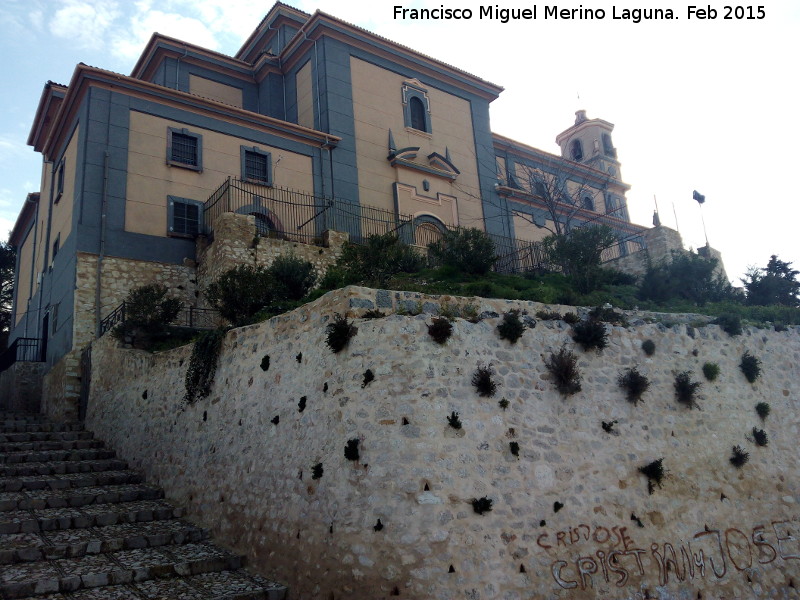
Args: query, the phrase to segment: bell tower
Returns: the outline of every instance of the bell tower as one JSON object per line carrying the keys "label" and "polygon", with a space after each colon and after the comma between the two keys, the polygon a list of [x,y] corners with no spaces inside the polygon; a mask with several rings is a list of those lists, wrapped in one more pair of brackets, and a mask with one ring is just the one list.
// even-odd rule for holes
{"label": "bell tower", "polygon": [[620,163],[617,157],[617,151],[613,144],[611,134],[615,125],[602,119],[588,119],[585,110],[577,110],[574,125],[565,130],[557,136],[556,141],[560,147],[562,157],[585,165],[603,172],[617,180],[621,180]]}

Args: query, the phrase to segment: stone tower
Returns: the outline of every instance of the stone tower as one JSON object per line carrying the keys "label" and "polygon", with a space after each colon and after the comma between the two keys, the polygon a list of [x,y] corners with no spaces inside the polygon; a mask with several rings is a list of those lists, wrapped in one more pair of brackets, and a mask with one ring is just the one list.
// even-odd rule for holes
{"label": "stone tower", "polygon": [[577,110],[575,124],[556,136],[556,142],[560,145],[562,157],[588,166],[603,172],[617,180],[621,180],[620,165],[617,156],[617,151],[613,144],[611,136],[614,126],[613,124],[601,119],[588,119],[585,110]]}

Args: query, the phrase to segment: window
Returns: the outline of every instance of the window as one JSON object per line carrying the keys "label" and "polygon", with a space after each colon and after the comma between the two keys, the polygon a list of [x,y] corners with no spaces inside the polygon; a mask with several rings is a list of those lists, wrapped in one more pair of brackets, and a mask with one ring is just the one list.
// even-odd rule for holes
{"label": "window", "polygon": [[416,86],[416,79],[414,84],[404,83],[402,89],[402,97],[404,108],[404,119],[406,127],[418,131],[427,133],[431,133],[430,112],[429,100],[425,89]]}
{"label": "window", "polygon": [[583,159],[583,151],[582,144],[580,139],[576,139],[571,142],[571,152],[572,160],[579,162]]}
{"label": "window", "polygon": [[273,236],[278,230],[273,221],[265,214],[258,212],[249,213],[255,217],[256,232],[260,237],[273,237],[269,234],[272,232]]}
{"label": "window", "polygon": [[186,129],[178,129],[169,127],[168,132],[167,163],[173,166],[178,166],[195,170],[202,171],[202,136],[190,132]]}
{"label": "window", "polygon": [[64,185],[64,181],[65,161],[66,160],[62,159],[58,167],[56,175],[56,196],[54,202],[58,203],[63,193]]}
{"label": "window", "polygon": [[168,196],[168,217],[169,235],[179,237],[193,237],[201,233],[203,205],[197,201],[178,197]]}
{"label": "window", "polygon": [[593,211],[595,210],[595,206],[594,202],[592,198],[588,196],[584,196],[582,200],[582,207],[587,210]]}
{"label": "window", "polygon": [[60,248],[60,232],[56,237],[55,241],[53,242],[52,249],[52,260],[54,260],[58,253]]}
{"label": "window", "polygon": [[609,134],[602,134],[603,150],[605,155],[613,157],[616,157],[616,150],[613,146],[611,138]]}
{"label": "window", "polygon": [[241,170],[241,176],[243,180],[266,185],[271,185],[271,154],[256,147],[248,147],[240,146]]}

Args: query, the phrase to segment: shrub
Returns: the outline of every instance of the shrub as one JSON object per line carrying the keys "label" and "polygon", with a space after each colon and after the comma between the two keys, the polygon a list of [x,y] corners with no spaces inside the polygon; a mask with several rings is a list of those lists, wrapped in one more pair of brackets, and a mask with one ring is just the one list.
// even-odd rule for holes
{"label": "shrub", "polygon": [[204,332],[195,342],[190,357],[185,379],[185,390],[184,401],[189,404],[194,403],[197,399],[209,396],[214,379],[218,358],[226,332],[222,329],[217,329]]}
{"label": "shrub", "polygon": [[336,271],[330,280],[325,281],[325,285],[344,283],[362,283],[378,287],[386,287],[391,277],[399,273],[413,273],[425,267],[425,259],[412,247],[402,243],[396,235],[389,233],[369,236],[363,245],[345,244],[342,253],[335,266]]}
{"label": "shrub", "polygon": [[674,386],[676,396],[676,400],[680,403],[685,405],[689,408],[697,407],[697,393],[702,383],[691,381],[691,373],[688,371],[683,371],[678,374],[675,379]]}
{"label": "shrub", "polygon": [[745,351],[741,359],[739,366],[749,383],[753,383],[757,380],[761,373],[761,361],[756,357],[750,354],[749,351]]}
{"label": "shrub", "polygon": [[732,447],[732,455],[729,459],[732,465],[733,465],[737,468],[743,467],[749,460],[749,453],[744,450],[741,446],[737,445]]}
{"label": "shrub", "polygon": [[755,443],[759,446],[768,446],[768,435],[763,429],[759,429],[753,426],[752,432]]}
{"label": "shrub", "polygon": [[182,307],[182,302],[176,298],[167,297],[168,290],[166,286],[159,284],[151,284],[131,289],[125,299],[125,321],[114,328],[113,334],[117,339],[132,338],[133,345],[140,347],[148,347],[155,337],[166,332],[170,324],[178,315]]}
{"label": "shrub", "polygon": [[720,373],[720,369],[717,363],[705,362],[702,368],[703,373],[705,377],[708,381],[715,381]]}
{"label": "shrub", "polygon": [[585,352],[591,349],[596,349],[601,350],[608,345],[608,338],[605,326],[602,322],[592,319],[588,319],[573,326],[573,337],[574,341],[582,346]]}
{"label": "shrub", "polygon": [[365,312],[362,316],[362,318],[369,319],[376,319],[385,317],[386,315],[385,313],[376,309],[372,309]]}
{"label": "shrub", "polygon": [[471,382],[481,397],[493,397],[497,389],[497,384],[493,379],[494,369],[490,366],[479,366],[472,376]]}
{"label": "shrub", "polygon": [[434,317],[431,324],[427,325],[429,335],[431,336],[436,343],[443,345],[452,334],[453,327],[451,321],[444,317]]}
{"label": "shrub", "polygon": [[520,319],[518,310],[512,310],[505,313],[501,322],[497,327],[501,339],[506,339],[513,344],[521,337],[525,330],[525,326]]}
{"label": "shrub", "polygon": [[458,430],[462,429],[462,424],[459,417],[459,413],[453,411],[450,416],[447,417],[448,422],[449,426],[454,429]]}
{"label": "shrub", "polygon": [[348,440],[347,444],[344,450],[344,456],[347,460],[356,461],[360,459],[359,446],[360,441],[357,437],[352,439]]}
{"label": "shrub", "polygon": [[644,352],[648,356],[652,356],[655,352],[656,347],[654,342],[650,339],[643,341],[641,347]]}
{"label": "shrub", "polygon": [[429,254],[434,262],[455,268],[462,272],[477,275],[483,275],[489,272],[496,259],[494,243],[486,232],[473,228],[462,228],[446,232],[442,238],[429,247]]}
{"label": "shrub", "polygon": [[581,390],[581,377],[577,365],[577,358],[573,352],[563,347],[556,353],[552,353],[549,357],[545,359],[545,365],[552,376],[554,380],[554,384],[559,392],[565,396],[571,395]]}
{"label": "shrub", "polygon": [[317,480],[321,478],[324,472],[322,463],[318,463],[312,467],[312,480]]}
{"label": "shrub", "polygon": [[556,311],[551,311],[541,310],[536,312],[536,317],[542,320],[562,320],[562,315]]}
{"label": "shrub", "polygon": [[609,304],[604,306],[597,306],[589,312],[589,317],[594,320],[615,324],[619,324],[623,325],[627,324],[627,320],[623,314],[614,310]]}
{"label": "shrub", "polygon": [[275,286],[273,277],[267,269],[243,264],[235,267],[225,272],[207,288],[205,295],[210,304],[215,307],[226,320],[236,327],[249,324],[257,313],[275,299]]}
{"label": "shrub", "polygon": [[576,313],[572,312],[568,312],[564,314],[563,319],[567,324],[574,325],[580,321],[580,317]]}
{"label": "shrub", "polygon": [[268,270],[271,274],[277,288],[274,293],[275,297],[291,300],[299,300],[308,294],[315,283],[317,278],[312,264],[293,255],[283,255],[276,258]]}
{"label": "shrub", "polygon": [[484,497],[477,499],[473,499],[471,503],[475,512],[480,515],[486,512],[490,512],[492,509],[492,500],[484,496]]}
{"label": "shrub", "polygon": [[582,293],[588,293],[596,288],[603,276],[600,265],[603,250],[614,244],[617,240],[612,230],[607,226],[590,226],[573,228],[569,233],[562,235],[551,235],[543,240],[544,251],[549,261],[561,266],[564,272],[572,277],[578,291]]}
{"label": "shrub", "polygon": [[769,404],[765,402],[760,402],[756,404],[755,409],[758,415],[762,420],[763,422],[766,418],[771,412],[771,408]]}
{"label": "shrub", "polygon": [[717,302],[731,299],[732,289],[729,283],[716,269],[718,261],[714,259],[708,259],[697,254],[673,250],[671,260],[654,265],[650,265],[642,279],[639,290],[640,299],[663,303],[678,300],[688,301],[694,304],[703,305],[708,302]]}
{"label": "shrub", "polygon": [[510,441],[512,442],[509,442],[509,448],[512,455],[518,457],[520,448],[518,442],[514,441]]}
{"label": "shrub", "polygon": [[612,422],[601,421],[601,426],[604,431],[610,434],[615,435],[619,435],[619,432],[615,429],[615,425],[619,422],[616,420],[610,421]]}
{"label": "shrub", "polygon": [[509,402],[506,398],[502,398],[502,399],[498,401],[498,405],[505,411],[508,407],[509,406]]}
{"label": "shrub", "polygon": [[375,375],[371,369],[368,369],[364,372],[363,377],[362,388],[364,388],[368,385],[375,379]]}
{"label": "shrub", "polygon": [[326,326],[326,344],[334,353],[338,353],[348,345],[350,339],[357,333],[357,329],[352,323],[348,321],[346,317],[336,313],[333,321]]}
{"label": "shrub", "polygon": [[738,314],[731,313],[725,313],[716,318],[712,323],[720,326],[720,328],[731,336],[737,336],[742,333],[741,320]]}
{"label": "shrub", "polygon": [[626,390],[626,394],[627,400],[635,405],[640,401],[643,394],[649,388],[650,383],[647,377],[639,372],[636,366],[619,375],[618,380],[618,385]]}
{"label": "shrub", "polygon": [[773,305],[800,306],[800,282],[796,279],[800,272],[791,268],[792,263],[779,260],[777,255],[772,255],[766,268],[759,268],[751,267],[746,274],[746,278],[741,279],[747,293],[747,305]]}
{"label": "shrub", "polygon": [[639,468],[639,472],[645,475],[648,480],[648,491],[651,495],[654,490],[654,483],[660,488],[666,472],[663,466],[663,457]]}

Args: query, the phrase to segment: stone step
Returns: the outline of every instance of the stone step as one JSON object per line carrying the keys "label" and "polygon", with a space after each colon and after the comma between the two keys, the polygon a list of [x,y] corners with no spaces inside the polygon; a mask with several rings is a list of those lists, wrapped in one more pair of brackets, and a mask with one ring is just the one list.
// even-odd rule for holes
{"label": "stone step", "polygon": [[83,472],[63,474],[0,476],[0,492],[14,492],[24,490],[32,490],[78,488],[105,485],[117,485],[143,482],[143,475],[139,472],[131,470],[107,470],[96,472]]}
{"label": "stone step", "polygon": [[79,507],[95,504],[104,504],[159,499],[163,497],[163,492],[160,488],[139,483],[133,484],[94,486],[76,488],[25,490],[14,492],[0,492],[0,520],[4,511],[13,511],[52,508]]}
{"label": "stone step", "polygon": [[221,571],[180,578],[154,579],[129,584],[106,586],[101,588],[85,589],[68,594],[58,593],[27,597],[21,600],[284,600],[287,596],[287,587],[247,573],[239,569],[238,571]]}
{"label": "stone step", "polygon": [[0,442],[0,454],[24,452],[36,452],[58,450],[72,450],[96,448],[102,448],[106,446],[102,440],[86,439],[79,439],[77,440],[53,440],[31,441],[16,441]]}
{"label": "stone step", "polygon": [[241,557],[205,541],[202,542],[118,551],[102,554],[88,554],[80,557],[0,566],[0,595],[5,599],[23,598],[27,596],[58,592],[72,592],[83,589],[173,577],[183,577],[218,571],[234,570],[242,567],[245,560]]}
{"label": "stone step", "polygon": [[112,450],[91,448],[93,449],[69,450],[29,451],[0,453],[0,464],[17,464],[27,462],[75,461],[96,460],[114,458],[115,454]]}
{"label": "stone step", "polygon": [[68,431],[52,432],[33,431],[29,432],[0,433],[0,442],[15,442],[63,440],[65,441],[74,440],[84,440],[93,439],[94,433],[87,431]]}
{"label": "stone step", "polygon": [[128,523],[98,527],[40,532],[8,534],[0,534],[0,565],[66,558],[76,558],[84,555],[160,546],[172,544],[177,545],[192,542],[199,542],[209,538],[208,531],[180,519],[175,520]]}
{"label": "stone step", "polygon": [[0,434],[27,432],[64,432],[83,431],[84,427],[82,423],[73,422],[61,423],[41,422],[35,421],[33,422],[25,420],[8,420],[0,421]]}
{"label": "stone step", "polygon": [[96,473],[113,470],[127,470],[127,462],[115,458],[111,459],[102,459],[67,461],[32,462],[6,464],[0,464],[0,477],[25,477],[39,475],[52,475],[86,473]]}
{"label": "stone step", "polygon": [[183,515],[183,509],[175,507],[163,500],[141,500],[130,502],[121,502],[102,504],[94,504],[81,507],[53,508],[0,512],[0,534],[28,533],[32,532],[64,530],[73,528],[80,529],[126,523],[146,522],[179,518]]}

